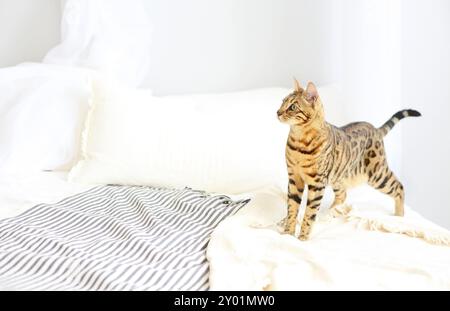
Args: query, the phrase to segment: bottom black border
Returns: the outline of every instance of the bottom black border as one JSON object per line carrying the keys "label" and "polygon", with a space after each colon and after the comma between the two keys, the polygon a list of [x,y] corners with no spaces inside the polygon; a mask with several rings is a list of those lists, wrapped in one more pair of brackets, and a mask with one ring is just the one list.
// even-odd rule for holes
{"label": "bottom black border", "polygon": [[450,292],[400,292],[396,291],[390,292],[352,292],[342,291],[314,292],[310,291],[296,292],[244,292],[210,291],[208,292],[0,292],[0,298],[3,306],[13,305],[15,309],[23,304],[28,305],[32,304],[33,308],[41,306],[47,309],[53,307],[60,310],[68,307],[86,309],[98,305],[103,311],[105,307],[124,308],[128,311],[132,305],[140,305],[139,309],[148,310],[250,310],[278,310],[301,309],[309,307],[321,309],[325,306],[363,310],[367,308],[377,308],[390,309],[396,306],[401,310],[409,305],[416,307],[423,304],[428,310],[432,306],[450,306]]}

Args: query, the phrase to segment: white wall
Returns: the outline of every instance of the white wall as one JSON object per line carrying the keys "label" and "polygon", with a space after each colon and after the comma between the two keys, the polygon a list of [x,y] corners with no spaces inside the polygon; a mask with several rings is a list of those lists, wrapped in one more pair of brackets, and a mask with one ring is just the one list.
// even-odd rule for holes
{"label": "white wall", "polygon": [[[333,42],[334,52],[334,62],[337,72],[337,81],[342,87],[342,91],[346,99],[342,109],[346,109],[347,122],[358,121],[367,121],[379,127],[389,118],[402,107],[401,102],[401,68],[400,64],[401,52],[401,0],[332,0],[333,22],[333,32],[327,38]],[[401,146],[402,128],[398,125],[385,139],[388,163],[397,176],[402,177],[401,154],[402,150]]]}
{"label": "white wall", "polygon": [[224,0],[220,1],[200,0],[146,0],[154,27],[153,42],[152,69],[147,84],[158,94],[197,92],[229,91],[250,88],[272,86],[291,86],[294,75],[303,80],[309,79],[321,83],[328,82],[333,79],[333,68],[331,64],[332,46],[326,35],[331,31],[331,11],[327,9],[328,1],[264,0]]}
{"label": "white wall", "polygon": [[423,118],[407,121],[402,126],[404,131],[403,148],[403,168],[407,202],[424,215],[445,227],[450,228],[450,103],[450,0],[404,0],[402,4],[403,8],[403,29],[402,76],[403,106],[417,109],[423,113]]}
{"label": "white wall", "polygon": [[61,15],[60,0],[0,0],[0,67],[5,67],[28,61],[40,61],[49,49],[58,43],[60,34],[59,27]]}

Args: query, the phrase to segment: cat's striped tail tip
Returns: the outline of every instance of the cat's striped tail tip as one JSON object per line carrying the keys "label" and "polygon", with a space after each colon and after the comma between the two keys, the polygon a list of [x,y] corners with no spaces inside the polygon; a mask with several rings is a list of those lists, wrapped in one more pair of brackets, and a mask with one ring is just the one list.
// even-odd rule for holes
{"label": "cat's striped tail tip", "polygon": [[411,109],[407,109],[406,112],[407,112],[407,116],[415,117],[419,117],[423,115],[419,112],[419,111]]}

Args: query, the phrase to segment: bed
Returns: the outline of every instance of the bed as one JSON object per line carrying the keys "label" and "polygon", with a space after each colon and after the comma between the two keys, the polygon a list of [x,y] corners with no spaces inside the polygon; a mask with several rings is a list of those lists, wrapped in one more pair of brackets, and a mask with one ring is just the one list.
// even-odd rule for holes
{"label": "bed", "polygon": [[[286,183],[283,151],[287,132],[274,116],[280,101],[289,89],[277,88],[221,94],[175,96],[157,100],[146,92],[126,91],[119,93],[97,88],[93,97],[82,76],[79,88],[83,93],[82,102],[89,101],[90,107],[79,148],[74,145],[79,140],[80,120],[60,121],[74,116],[62,109],[57,122],[45,132],[41,123],[27,129],[26,137],[37,131],[43,131],[38,150],[23,140],[12,154],[22,154],[26,161],[14,163],[17,168],[30,163],[22,172],[1,172],[0,177],[0,289],[21,290],[342,290],[406,290],[450,290],[450,235],[448,231],[427,220],[407,206],[405,218],[392,217],[393,201],[366,186],[352,189],[345,204],[332,214],[327,210],[332,200],[332,192],[326,192],[319,217],[309,241],[301,242],[294,237],[283,234],[279,224],[285,216]],[[69,149],[74,152],[61,154],[57,161],[50,162],[47,154]],[[168,107],[178,112],[167,122],[160,117]],[[322,87],[320,95],[332,101],[334,94],[332,88]],[[76,125],[62,135],[53,129],[69,123]],[[39,102],[49,102],[47,97],[56,94],[40,92]],[[337,122],[340,117],[338,109],[329,113]],[[54,102],[65,102],[65,93],[60,93]],[[182,125],[182,135],[172,124]],[[67,80],[69,87],[77,88],[72,80]],[[50,116],[46,123],[54,122],[56,116]],[[76,107],[79,96],[70,103]],[[55,78],[60,88],[62,82]]]}
{"label": "bed", "polygon": [[[53,203],[75,199],[80,194],[107,191],[105,187],[79,185],[68,182],[65,173],[44,172],[25,177],[8,177],[0,181],[0,215],[2,224],[0,246],[0,289],[8,290],[208,290],[395,290],[450,290],[450,236],[446,230],[428,221],[409,208],[404,219],[391,216],[391,202],[367,187],[356,189],[349,194],[349,208],[341,208],[342,215],[330,215],[324,207],[309,242],[301,242],[293,237],[281,234],[277,224],[284,216],[284,194],[276,185],[248,193],[231,196],[211,196],[216,199],[205,203],[210,206],[225,201],[226,211],[205,232],[196,247],[176,252],[180,244],[176,242],[173,256],[159,261],[147,256],[136,259],[130,250],[130,258],[118,251],[105,257],[103,252],[59,257],[55,247],[32,249],[37,243],[36,235],[43,239],[43,230],[52,237],[60,225],[68,225],[46,218],[32,224],[21,219],[39,210],[42,214],[46,208],[64,208]],[[135,242],[142,238],[142,232],[136,230],[124,238],[119,235],[112,236],[105,232],[96,236],[85,235],[83,243],[93,242],[99,246],[107,240],[111,243]],[[5,246],[5,233],[18,233],[15,249]],[[171,264],[197,252],[197,257],[181,266]],[[57,245],[69,247],[73,242],[67,234],[59,240]],[[11,218],[23,226],[12,230],[4,227]],[[182,241],[188,241],[190,232],[181,230]],[[31,235],[22,234],[33,225],[35,229]],[[150,253],[151,245],[158,245],[162,242],[153,240],[147,246]],[[64,273],[57,269],[44,269],[52,266],[65,267]],[[331,203],[331,196],[328,192],[324,205]],[[90,211],[85,219],[99,217]],[[203,192],[184,193],[205,196]],[[18,255],[11,263],[10,254]],[[130,189],[126,186],[120,187],[122,192]],[[84,264],[90,260],[97,264],[93,265]],[[169,264],[170,269],[158,268]],[[121,206],[116,201],[115,210]],[[53,209],[52,218],[57,215]],[[77,249],[83,251],[83,245]],[[100,259],[91,258],[100,255]]]}

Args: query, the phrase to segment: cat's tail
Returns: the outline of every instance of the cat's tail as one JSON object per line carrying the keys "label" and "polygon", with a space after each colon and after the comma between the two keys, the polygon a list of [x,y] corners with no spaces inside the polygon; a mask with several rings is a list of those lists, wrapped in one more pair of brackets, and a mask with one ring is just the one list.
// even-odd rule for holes
{"label": "cat's tail", "polygon": [[421,116],[421,113],[415,110],[410,109],[406,109],[398,112],[393,115],[383,126],[378,129],[382,134],[384,136],[401,120],[404,118],[409,117],[417,117]]}

